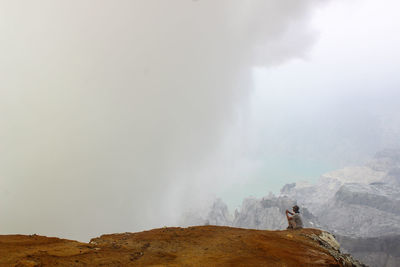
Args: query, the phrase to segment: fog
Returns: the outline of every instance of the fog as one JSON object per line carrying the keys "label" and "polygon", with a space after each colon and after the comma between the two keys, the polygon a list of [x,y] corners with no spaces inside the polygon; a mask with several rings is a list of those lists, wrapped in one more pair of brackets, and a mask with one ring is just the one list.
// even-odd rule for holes
{"label": "fog", "polygon": [[223,197],[232,207],[249,195],[262,196],[298,179],[314,180],[325,171],[365,162],[379,149],[399,147],[400,122],[398,70],[400,66],[398,2],[389,0],[383,5],[372,0],[361,1],[229,0],[213,1],[209,0],[63,1],[0,1],[0,234],[11,233],[53,235],[87,241],[91,237],[106,233],[133,231],[176,225],[185,210],[200,210],[216,197]]}
{"label": "fog", "polygon": [[225,195],[236,205],[241,202],[234,200],[239,193],[243,198],[251,194],[261,197],[269,191],[278,192],[284,183],[291,183],[299,180],[316,181],[321,174],[347,166],[362,165],[372,159],[379,150],[399,148],[400,124],[400,79],[398,73],[400,66],[400,37],[396,33],[400,31],[400,20],[396,11],[400,7],[398,1],[388,0],[383,4],[370,0],[366,1],[335,1],[314,13],[311,24],[318,32],[318,38],[311,51],[306,57],[294,60],[273,68],[256,68],[254,72],[255,90],[251,97],[250,114],[246,122],[246,159],[250,158],[253,165],[252,172],[247,171],[248,178],[245,183],[238,182],[239,186],[232,186]]}
{"label": "fog", "polygon": [[[304,57],[310,50],[317,37],[309,22],[313,11],[320,5],[319,1],[227,1],[189,1],[185,0],[163,1],[148,0],[136,1],[42,1],[0,1],[0,144],[0,229],[1,233],[17,233],[53,235],[84,240],[102,233],[133,231],[174,224],[180,212],[187,206],[201,203],[230,177],[226,172],[235,160],[235,153],[226,149],[226,144],[237,139],[231,131],[245,118],[253,85],[252,72],[254,66],[273,67],[294,58]],[[182,202],[189,196],[193,196],[192,202],[186,205]]]}

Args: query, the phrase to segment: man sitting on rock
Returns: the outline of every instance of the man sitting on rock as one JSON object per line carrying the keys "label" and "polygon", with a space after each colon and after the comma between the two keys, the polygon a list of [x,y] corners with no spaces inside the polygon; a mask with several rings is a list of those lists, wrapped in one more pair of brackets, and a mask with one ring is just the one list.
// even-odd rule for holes
{"label": "man sitting on rock", "polygon": [[[290,212],[291,211],[286,210],[286,216],[288,221],[288,225],[287,229],[299,229],[303,228],[303,223],[300,215],[299,208],[296,204],[293,208],[292,207],[294,213]],[[289,216],[289,214],[291,215],[293,216]]]}

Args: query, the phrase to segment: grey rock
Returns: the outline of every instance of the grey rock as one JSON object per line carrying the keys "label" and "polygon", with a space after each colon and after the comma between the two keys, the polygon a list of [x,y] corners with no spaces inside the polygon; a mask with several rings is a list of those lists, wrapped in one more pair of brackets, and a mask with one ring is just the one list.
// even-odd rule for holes
{"label": "grey rock", "polygon": [[351,253],[355,258],[360,259],[372,267],[379,267],[383,266],[390,267],[396,267],[400,266],[400,235],[392,235],[369,238],[352,238],[347,236],[343,236],[337,235],[336,238],[341,245],[345,248],[344,252]]}
{"label": "grey rock", "polygon": [[361,267],[365,267],[367,266],[360,261],[356,259],[351,255],[346,253],[341,252],[340,249],[339,244],[333,235],[328,232],[323,231],[320,235],[313,234],[311,235],[306,235],[306,236],[315,241],[316,241],[323,247],[328,251],[328,253],[344,266]]}
{"label": "grey rock", "polygon": [[218,225],[231,226],[233,218],[229,212],[228,207],[221,199],[216,199],[213,204],[207,216],[206,220],[206,224],[213,225]]}
{"label": "grey rock", "polygon": [[[277,197],[271,194],[267,197],[261,198],[263,199],[249,198],[244,200],[240,210],[235,217],[233,224],[233,226],[246,228],[275,230],[280,229],[286,229],[287,225],[287,221],[285,213],[285,209],[291,209],[297,202],[285,196]],[[301,216],[305,227],[318,227],[319,223],[316,217],[314,216],[307,209],[300,208]]]}
{"label": "grey rock", "polygon": [[396,149],[387,149],[376,153],[373,159],[369,162],[366,165],[374,170],[387,172],[392,169],[395,168],[399,168],[400,166],[400,150]]}

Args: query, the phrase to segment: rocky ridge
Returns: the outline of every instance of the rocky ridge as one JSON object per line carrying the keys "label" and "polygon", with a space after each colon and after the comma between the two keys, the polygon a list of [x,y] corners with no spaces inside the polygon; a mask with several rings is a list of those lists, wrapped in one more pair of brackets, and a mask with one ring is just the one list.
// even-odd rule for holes
{"label": "rocky ridge", "polygon": [[11,236],[0,236],[0,266],[109,266],[357,266],[364,266],[349,255],[341,253],[337,242],[331,234],[315,229],[307,229],[286,231],[266,231],[216,226],[200,226],[185,228],[164,228],[136,233],[111,234],[92,239],[89,244],[68,240],[34,235],[30,236],[15,235]]}

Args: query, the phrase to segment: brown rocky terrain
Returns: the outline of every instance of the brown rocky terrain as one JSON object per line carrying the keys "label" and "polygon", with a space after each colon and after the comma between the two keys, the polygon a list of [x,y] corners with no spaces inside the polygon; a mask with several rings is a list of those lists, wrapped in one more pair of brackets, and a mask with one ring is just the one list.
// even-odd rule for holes
{"label": "brown rocky terrain", "polygon": [[336,241],[329,233],[314,229],[275,231],[267,231],[215,226],[200,226],[185,228],[164,228],[136,233],[111,234],[92,239],[89,244],[63,239],[33,235],[6,235],[0,236],[0,266],[362,266],[357,262],[352,260],[350,256],[341,254]]}

